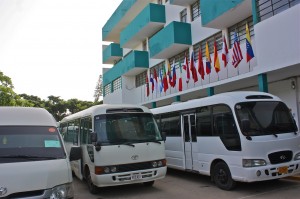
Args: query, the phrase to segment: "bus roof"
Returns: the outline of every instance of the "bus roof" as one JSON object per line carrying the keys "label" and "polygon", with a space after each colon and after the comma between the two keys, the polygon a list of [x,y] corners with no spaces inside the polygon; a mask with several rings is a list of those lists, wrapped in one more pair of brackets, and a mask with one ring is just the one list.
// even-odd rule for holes
{"label": "bus roof", "polygon": [[252,91],[236,91],[232,92],[228,92],[222,93],[207,97],[197,99],[193,99],[185,102],[181,102],[161,107],[152,109],[151,110],[153,114],[163,113],[168,112],[177,111],[195,108],[195,107],[206,106],[210,105],[223,103],[232,106],[239,102],[254,101],[260,100],[261,101],[265,100],[266,101],[274,100],[277,101],[281,101],[279,98],[271,94],[262,92]]}
{"label": "bus roof", "polygon": [[72,120],[78,118],[103,114],[107,114],[107,110],[111,110],[115,109],[116,110],[121,110],[118,112],[122,112],[122,109],[139,109],[147,113],[151,113],[151,111],[146,107],[138,105],[126,104],[103,104],[99,105],[96,105],[84,110],[71,115],[67,116],[60,121],[61,122]]}
{"label": "bus roof", "polygon": [[17,126],[15,125],[22,126],[56,126],[56,121],[52,115],[45,109],[44,108],[28,107],[0,107],[0,126],[13,126],[11,125]]}

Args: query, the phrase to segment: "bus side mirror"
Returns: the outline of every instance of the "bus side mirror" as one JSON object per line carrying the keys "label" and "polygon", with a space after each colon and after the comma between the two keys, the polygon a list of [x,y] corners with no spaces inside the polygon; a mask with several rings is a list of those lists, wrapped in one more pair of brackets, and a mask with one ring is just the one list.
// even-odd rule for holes
{"label": "bus side mirror", "polygon": [[97,133],[95,132],[91,132],[90,135],[90,139],[93,145],[95,145],[97,142]]}
{"label": "bus side mirror", "polygon": [[241,126],[242,132],[248,133],[250,129],[250,121],[248,119],[245,119],[241,120]]}
{"label": "bus side mirror", "polygon": [[70,161],[73,161],[78,160],[82,158],[82,154],[81,147],[71,147],[70,155],[69,157]]}

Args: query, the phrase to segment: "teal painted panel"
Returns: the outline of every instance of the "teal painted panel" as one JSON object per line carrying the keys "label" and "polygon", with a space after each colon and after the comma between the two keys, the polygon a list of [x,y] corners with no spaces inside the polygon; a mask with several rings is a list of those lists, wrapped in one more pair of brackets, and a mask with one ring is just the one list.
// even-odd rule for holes
{"label": "teal painted panel", "polygon": [[105,39],[107,36],[125,15],[131,7],[135,4],[137,0],[123,0],[121,3],[109,19],[103,27],[102,30],[102,41],[105,41]]}
{"label": "teal painted panel", "polygon": [[267,74],[259,74],[258,77],[259,91],[264,92],[268,92],[268,87]]}
{"label": "teal painted panel", "polygon": [[173,21],[167,26],[152,37],[149,41],[149,45],[150,57],[154,56],[165,49],[168,48],[174,44],[183,44],[190,45],[192,44],[191,29],[191,24],[187,23]]}
{"label": "teal painted panel", "polygon": [[205,25],[217,18],[229,10],[235,7],[244,1],[246,0],[202,0],[200,1],[201,15],[202,25],[206,26]]}
{"label": "teal painted panel", "polygon": [[120,48],[120,44],[115,43],[111,43],[103,52],[103,63],[104,63],[113,56],[122,57],[123,55],[123,50],[124,49]]}
{"label": "teal painted panel", "polygon": [[154,4],[150,3],[149,5],[144,8],[130,24],[121,32],[120,37],[120,43],[122,47],[125,44],[145,27],[150,23],[153,22],[165,23],[166,19],[165,18],[165,7],[164,5]]}
{"label": "teal painted panel", "polygon": [[124,57],[122,61],[119,62],[115,65],[109,70],[105,73],[103,75],[103,85],[105,86],[110,83],[114,80],[133,69],[137,67],[140,68],[149,68],[149,55],[147,51],[133,51]]}

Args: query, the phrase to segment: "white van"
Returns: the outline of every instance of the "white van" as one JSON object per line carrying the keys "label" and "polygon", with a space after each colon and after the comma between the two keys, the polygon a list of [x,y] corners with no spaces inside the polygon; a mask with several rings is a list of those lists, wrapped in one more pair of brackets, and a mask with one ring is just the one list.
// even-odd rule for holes
{"label": "white van", "polygon": [[[62,199],[73,198],[72,177],[68,155],[66,155],[65,148],[57,128],[57,124],[53,116],[46,110],[41,108],[17,107],[0,107],[0,198],[29,198],[34,199],[45,198]],[[70,159],[74,158],[71,154]]]}

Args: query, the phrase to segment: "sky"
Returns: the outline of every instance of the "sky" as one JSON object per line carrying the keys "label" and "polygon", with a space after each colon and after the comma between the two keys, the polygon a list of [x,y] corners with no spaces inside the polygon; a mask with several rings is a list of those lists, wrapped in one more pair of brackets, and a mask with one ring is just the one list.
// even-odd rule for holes
{"label": "sky", "polygon": [[66,100],[74,98],[86,101],[94,101],[94,92],[99,75],[102,74],[102,67],[109,67],[111,66],[102,64],[102,45],[107,43],[102,42],[102,28],[121,2],[123,0],[12,0],[0,0],[0,70],[5,75],[11,78],[16,93],[38,96],[42,99],[47,100],[50,95],[58,96],[62,99]]}

